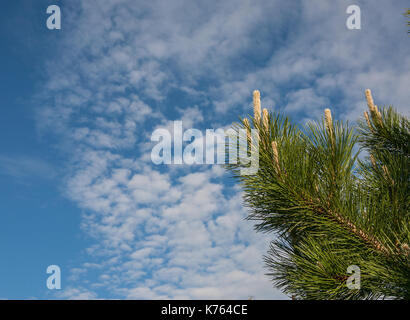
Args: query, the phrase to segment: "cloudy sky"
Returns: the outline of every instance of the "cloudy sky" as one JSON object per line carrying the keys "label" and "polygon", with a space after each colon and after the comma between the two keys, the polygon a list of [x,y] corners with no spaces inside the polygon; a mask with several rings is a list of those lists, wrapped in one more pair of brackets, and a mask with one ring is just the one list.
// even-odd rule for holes
{"label": "cloudy sky", "polygon": [[[251,112],[252,90],[261,90],[263,107],[284,112],[298,123],[320,119],[323,109],[330,107],[335,118],[355,121],[365,108],[364,89],[371,88],[377,105],[393,105],[405,114],[409,114],[410,84],[410,41],[403,13],[408,1],[252,0],[199,1],[185,0],[160,1],[114,0],[14,0],[0,3],[0,218],[0,298],[75,299],[185,299],[287,299],[268,281],[262,258],[273,235],[255,234],[252,223],[244,220],[248,211],[242,206],[241,189],[219,165],[154,165],[151,160],[151,133],[158,128],[171,128],[174,120],[182,120],[184,128],[211,129],[224,128]],[[48,30],[46,8],[54,3],[61,7],[62,30]],[[347,8],[351,3],[361,7],[361,30],[350,30],[346,28]],[[62,290],[48,290],[46,269],[50,264],[61,267]]]}

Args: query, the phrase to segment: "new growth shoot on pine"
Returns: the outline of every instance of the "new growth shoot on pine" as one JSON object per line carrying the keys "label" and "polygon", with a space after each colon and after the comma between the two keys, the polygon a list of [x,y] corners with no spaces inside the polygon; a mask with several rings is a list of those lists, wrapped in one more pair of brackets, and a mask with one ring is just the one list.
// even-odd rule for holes
{"label": "new growth shoot on pine", "polygon": [[254,115],[254,119],[255,123],[260,124],[261,114],[261,109],[260,92],[257,90],[256,89],[253,93],[253,97]]}

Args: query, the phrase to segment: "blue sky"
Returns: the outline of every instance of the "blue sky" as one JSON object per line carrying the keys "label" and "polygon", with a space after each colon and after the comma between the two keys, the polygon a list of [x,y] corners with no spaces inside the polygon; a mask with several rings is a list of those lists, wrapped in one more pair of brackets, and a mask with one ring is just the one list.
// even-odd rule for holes
{"label": "blue sky", "polygon": [[[220,167],[208,165],[154,165],[151,161],[151,134],[158,127],[170,128],[173,120],[182,120],[186,128],[204,129],[225,127],[251,111],[251,93],[255,88],[261,91],[263,107],[284,112],[299,123],[320,118],[324,109],[330,107],[335,118],[353,121],[365,110],[364,89],[371,88],[377,105],[392,104],[403,113],[409,114],[410,72],[409,41],[403,14],[407,1],[275,1],[131,1],[126,0],[40,1],[17,0],[0,3],[0,97],[1,101],[0,118],[0,299],[52,298],[73,299],[115,298],[128,299],[177,298],[229,298],[286,299],[265,277],[262,258],[273,235],[254,234],[251,223],[243,219],[248,212],[241,206],[241,191]],[[59,265],[62,272],[62,289],[51,291],[46,288],[46,267],[53,264]],[[46,7],[53,4],[61,5],[62,30],[46,29]],[[362,30],[348,30],[346,8],[351,4],[360,5],[362,15]]]}

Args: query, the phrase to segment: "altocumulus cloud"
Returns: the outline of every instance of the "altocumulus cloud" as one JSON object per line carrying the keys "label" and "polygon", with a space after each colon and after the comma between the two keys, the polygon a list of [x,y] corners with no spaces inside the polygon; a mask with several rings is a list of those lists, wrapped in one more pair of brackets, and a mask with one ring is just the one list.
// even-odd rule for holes
{"label": "altocumulus cloud", "polygon": [[64,32],[57,46],[58,58],[48,66],[49,79],[44,85],[43,106],[38,114],[38,123],[43,132],[56,134],[70,157],[65,183],[66,195],[83,209],[82,229],[96,241],[87,250],[90,259],[72,268],[69,286],[60,296],[66,298],[248,298],[283,298],[264,274],[262,258],[271,236],[255,234],[250,223],[243,220],[247,213],[242,206],[240,190],[230,184],[221,168],[216,166],[154,166],[150,160],[150,135],[156,127],[169,127],[172,120],[184,119],[185,126],[214,128],[225,127],[249,109],[251,90],[261,89],[264,104],[287,112],[300,122],[319,117],[324,108],[331,106],[341,118],[354,120],[365,107],[362,96],[365,87],[371,87],[381,105],[391,103],[403,111],[409,98],[410,60],[407,54],[405,25],[399,19],[405,1],[373,3],[361,0],[363,28],[351,32],[345,28],[346,11],[349,1],[295,1],[291,3],[280,1],[169,1],[87,0],[70,2],[64,9]]}

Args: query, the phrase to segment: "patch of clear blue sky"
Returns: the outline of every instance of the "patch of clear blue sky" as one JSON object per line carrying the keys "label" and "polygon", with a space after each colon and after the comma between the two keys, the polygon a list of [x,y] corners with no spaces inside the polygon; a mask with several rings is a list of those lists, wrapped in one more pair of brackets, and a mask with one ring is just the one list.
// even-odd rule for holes
{"label": "patch of clear blue sky", "polygon": [[[32,98],[46,73],[42,70],[48,59],[53,59],[55,43],[58,39],[57,34],[46,28],[46,9],[48,5],[55,4],[55,1],[35,0],[37,1],[16,0],[0,2],[0,193],[0,298],[15,299],[23,299],[32,297],[41,298],[47,296],[46,279],[46,269],[48,265],[55,264],[61,266],[63,274],[74,261],[81,256],[85,240],[80,230],[80,212],[67,200],[62,197],[58,182],[61,175],[59,164],[65,159],[48,143],[51,137],[39,135],[34,121],[35,109],[39,107]],[[64,286],[64,276],[62,280]]]}

